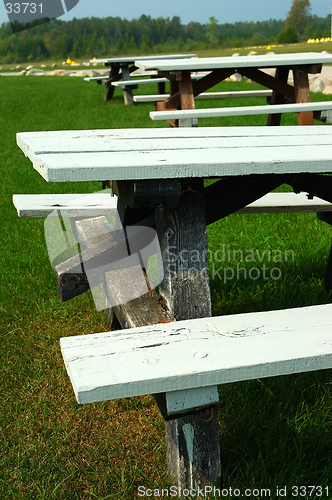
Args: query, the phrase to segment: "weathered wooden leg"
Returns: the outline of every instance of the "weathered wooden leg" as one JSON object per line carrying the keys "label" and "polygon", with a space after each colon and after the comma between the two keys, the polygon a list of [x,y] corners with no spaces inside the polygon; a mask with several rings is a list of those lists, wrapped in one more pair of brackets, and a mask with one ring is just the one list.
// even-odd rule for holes
{"label": "weathered wooden leg", "polygon": [[[124,87],[123,92],[125,105],[133,105],[134,103],[133,99],[132,88],[128,86],[129,87]],[[122,75],[122,79],[125,81],[130,80],[130,72],[128,66],[129,65],[124,65],[122,66],[121,67]]]}
{"label": "weathered wooden leg", "polygon": [[114,86],[111,85],[111,82],[118,78],[119,72],[119,67],[117,64],[116,66],[112,66],[110,73],[109,78],[104,84],[106,88],[104,96],[104,101],[109,101],[113,98],[114,90]]}
{"label": "weathered wooden leg", "polygon": [[181,488],[197,489],[199,487],[203,489],[206,486],[218,485],[220,481],[221,471],[218,417],[218,409],[217,405],[211,405],[205,409],[185,417],[172,420],[166,422],[166,443],[168,466],[170,474]]}
{"label": "weathered wooden leg", "polygon": [[[307,72],[301,71],[298,69],[294,69],[293,71],[296,102],[299,103],[311,102],[310,91],[309,87],[308,74]],[[313,114],[312,110],[298,113],[298,125],[313,125],[314,123]]]}
{"label": "weathered wooden leg", "polygon": [[[289,68],[285,67],[278,67],[276,70],[276,79],[283,82],[287,83],[289,71]],[[281,104],[285,103],[285,96],[276,90],[273,90],[272,96],[270,102],[271,105],[276,104]],[[268,116],[267,125],[270,126],[279,126],[281,119],[281,114],[273,114]]]}
{"label": "weathered wooden leg", "polygon": [[[207,240],[205,210],[205,205],[203,195],[203,180],[197,179],[184,186],[184,190],[179,206],[174,209],[156,209],[156,227],[162,254],[164,270],[164,277],[159,286],[159,290],[176,320],[205,317],[211,316],[211,304],[207,263]],[[177,484],[182,487],[200,487],[217,483],[221,474],[220,452],[218,426],[217,409],[215,405],[210,405],[204,409],[185,417],[177,418],[166,422],[167,457],[169,466],[169,470]]]}
{"label": "weathered wooden leg", "polygon": [[165,82],[159,82],[157,85],[157,90],[158,94],[165,94],[166,92],[166,87]]}

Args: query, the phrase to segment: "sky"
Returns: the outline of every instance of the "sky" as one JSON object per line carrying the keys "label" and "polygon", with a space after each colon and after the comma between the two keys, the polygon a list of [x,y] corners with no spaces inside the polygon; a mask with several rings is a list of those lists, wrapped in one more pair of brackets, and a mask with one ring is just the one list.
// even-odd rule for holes
{"label": "sky", "polygon": [[[182,0],[100,0],[79,0],[78,4],[69,12],[58,19],[69,20],[73,18],[96,17],[117,17],[129,19],[139,18],[142,14],[149,15],[153,18],[161,17],[166,18],[176,16],[180,17],[182,24],[187,24],[191,21],[196,21],[204,24],[208,22],[210,16],[214,16],[220,24],[227,23],[234,23],[238,21],[263,21],[271,19],[285,19],[293,1],[290,0]],[[325,17],[332,12],[332,0],[311,0],[312,13],[320,17]],[[15,0],[0,0],[0,24],[8,21],[5,5],[9,2],[15,3]],[[41,0],[33,0],[38,4]]]}

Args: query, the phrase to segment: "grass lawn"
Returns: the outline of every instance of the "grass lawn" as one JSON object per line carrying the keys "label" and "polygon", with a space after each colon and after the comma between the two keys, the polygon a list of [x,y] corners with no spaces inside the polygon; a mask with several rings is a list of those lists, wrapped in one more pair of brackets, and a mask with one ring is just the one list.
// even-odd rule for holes
{"label": "grass lawn", "polygon": [[[165,456],[164,422],[151,396],[78,406],[60,354],[59,337],[105,331],[107,327],[103,312],[96,312],[90,292],[63,304],[58,297],[55,275],[49,263],[43,230],[44,219],[19,219],[11,200],[14,193],[44,193],[93,192],[101,188],[99,183],[48,184],[33,169],[31,163],[16,145],[15,133],[24,131],[109,128],[166,127],[165,123],[149,120],[150,103],[124,107],[121,91],[116,90],[113,102],[103,102],[103,88],[80,78],[32,77],[0,77],[0,153],[1,261],[0,313],[1,335],[1,396],[0,421],[1,443],[0,499],[94,499],[131,500],[138,497],[138,485],[159,489],[170,487]],[[332,476],[332,425],[331,370],[227,385],[220,388],[220,434],[225,488],[269,488],[273,499],[279,498],[276,490],[287,486],[289,498],[297,491],[290,487],[306,485],[327,487]],[[233,215],[208,227],[209,249],[215,257],[209,261],[214,315],[326,303],[332,300],[324,291],[322,280],[332,239],[331,228],[318,220],[315,214]],[[200,126],[265,125],[266,116],[201,120]],[[256,84],[224,82],[213,90],[259,89]],[[330,496],[325,489],[308,490],[300,498],[332,498],[332,485]],[[229,100],[228,106],[265,102],[256,100]],[[251,270],[264,264],[269,269],[268,278]],[[296,116],[286,115],[281,124],[296,124]],[[153,93],[156,89],[147,85],[136,92]],[[312,100],[325,100],[326,96],[312,94]],[[209,101],[208,106],[220,106],[220,101]],[[197,107],[207,105],[201,101],[197,101]],[[237,277],[237,264],[242,268]]]}

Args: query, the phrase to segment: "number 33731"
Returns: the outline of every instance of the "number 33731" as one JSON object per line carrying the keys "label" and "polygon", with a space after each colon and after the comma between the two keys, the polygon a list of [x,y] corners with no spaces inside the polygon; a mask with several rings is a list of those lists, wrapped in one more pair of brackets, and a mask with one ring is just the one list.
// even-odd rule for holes
{"label": "number 33731", "polygon": [[6,12],[9,14],[14,13],[18,14],[20,13],[22,14],[29,13],[33,14],[39,12],[37,13],[42,13],[42,3],[38,4],[34,3],[6,3],[5,8],[6,6]]}

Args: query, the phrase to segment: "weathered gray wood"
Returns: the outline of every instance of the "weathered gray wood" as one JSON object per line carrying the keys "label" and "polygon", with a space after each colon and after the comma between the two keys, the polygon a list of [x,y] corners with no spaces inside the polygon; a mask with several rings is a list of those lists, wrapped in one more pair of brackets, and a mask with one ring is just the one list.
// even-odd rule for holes
{"label": "weathered gray wood", "polygon": [[[112,307],[123,329],[153,324],[172,322],[174,318],[171,312],[167,307],[165,302],[149,283],[148,279],[143,271],[142,267],[138,265],[129,269],[123,269],[106,273],[106,282],[109,298],[119,305]],[[133,299],[128,301],[128,297]]]}
{"label": "weathered gray wood", "polygon": [[[90,289],[90,284],[84,271],[82,259],[79,254],[77,256],[66,261],[56,266],[55,267],[56,276],[59,296],[61,301],[65,302],[82,294]],[[75,260],[75,267],[73,267],[73,260]]]}
{"label": "weathered gray wood", "polygon": [[[85,255],[87,259],[96,257],[99,262],[98,258],[99,254],[103,258],[104,253],[108,250],[112,243],[110,232],[110,227],[104,216],[82,220],[78,220],[75,225],[76,229],[75,233],[82,250],[85,252],[76,254],[75,256],[55,266],[55,270],[57,281],[59,296],[62,302],[67,301],[89,290],[90,288],[90,283],[94,283],[90,276],[90,282],[85,272],[83,260],[82,256]],[[97,272],[95,277],[96,285],[103,281]],[[85,229],[90,228],[89,237],[87,237]],[[89,253],[86,252],[90,248],[96,249]],[[98,244],[105,242],[103,246],[98,246]]]}
{"label": "weathered gray wood", "polygon": [[[135,132],[121,130],[77,132],[70,134],[62,141],[64,134],[51,132],[27,133],[18,134],[18,142],[32,161],[35,169],[49,182],[58,182],[84,180],[102,180],[203,177],[220,177],[230,175],[247,175],[251,174],[316,172],[327,173],[332,171],[331,155],[332,133],[331,127],[319,127],[313,126],[295,127],[231,127],[164,129],[136,129]],[[32,153],[41,150],[45,152]]]}
{"label": "weathered gray wood", "polygon": [[[160,291],[177,321],[182,319],[202,317],[211,315],[211,307],[208,272],[206,257],[207,243],[205,209],[202,181],[197,180],[189,185],[182,196],[179,207],[172,209],[156,209],[156,228],[161,249],[164,268],[164,276],[159,286]],[[195,225],[191,224],[194,219]]]}
{"label": "weathered gray wood", "polygon": [[178,420],[174,421],[166,422],[166,450],[168,461],[168,469],[171,476],[177,479],[177,483],[181,488],[197,489],[199,487],[203,489],[207,486],[219,486],[221,470],[220,461],[218,408],[217,405],[210,405],[204,409],[191,414],[180,419],[180,426]]}
{"label": "weathered gray wood", "polygon": [[[123,87],[123,89],[124,101],[125,105],[133,105],[133,99],[132,88],[127,85]],[[122,80],[126,81],[130,81],[130,72],[127,64],[125,64],[121,66],[122,74]],[[110,83],[113,84],[114,82]]]}
{"label": "weathered gray wood", "polygon": [[[108,223],[104,216],[98,218],[80,221],[76,224],[79,242],[81,246],[84,266],[91,286],[101,283],[103,287],[104,297],[100,297],[100,291],[91,290],[94,297],[97,309],[108,309],[112,308],[122,328],[140,326],[162,322],[174,321],[173,317],[161,298],[156,292],[143,270],[143,265],[138,258],[134,261],[124,259],[129,256],[128,249],[135,253],[140,244],[145,245],[150,234],[142,234],[142,227],[132,227],[127,241],[125,233],[119,240],[113,239],[114,230]],[[93,264],[88,266],[91,255],[96,257],[97,269]],[[113,247],[120,247],[120,254],[118,248]],[[108,315],[112,314],[108,311]]]}
{"label": "weathered gray wood", "polygon": [[314,111],[324,111],[332,109],[332,101],[326,101],[324,102],[311,102],[269,105],[248,106],[234,107],[199,109],[187,109],[163,111],[154,111],[150,112],[150,117],[156,121],[173,119],[198,118],[218,117],[239,116],[251,115],[268,114],[268,115],[294,112],[295,113],[310,111],[311,113]]}
{"label": "weathered gray wood", "polygon": [[[208,272],[207,267],[207,243],[205,209],[203,194],[203,180],[193,180],[183,187],[184,190],[179,207],[172,209],[156,209],[156,227],[160,243],[164,268],[164,276],[159,286],[159,290],[177,321],[189,318],[199,318],[211,315],[211,303]],[[200,414],[188,416],[166,421],[167,458],[169,466],[169,470],[177,484],[183,487],[189,484],[201,485],[205,482],[212,484],[220,477],[221,471],[218,427],[213,420],[206,424],[205,433],[201,432]],[[182,435],[188,427],[188,417],[190,421],[191,429],[195,437],[196,446],[192,448],[184,447],[180,444]],[[183,252],[187,252],[188,258],[184,257]],[[195,253],[195,259],[190,258]],[[210,406],[206,411],[212,411]],[[195,219],[195,226],[191,224]],[[207,449],[208,456],[204,453]]]}

